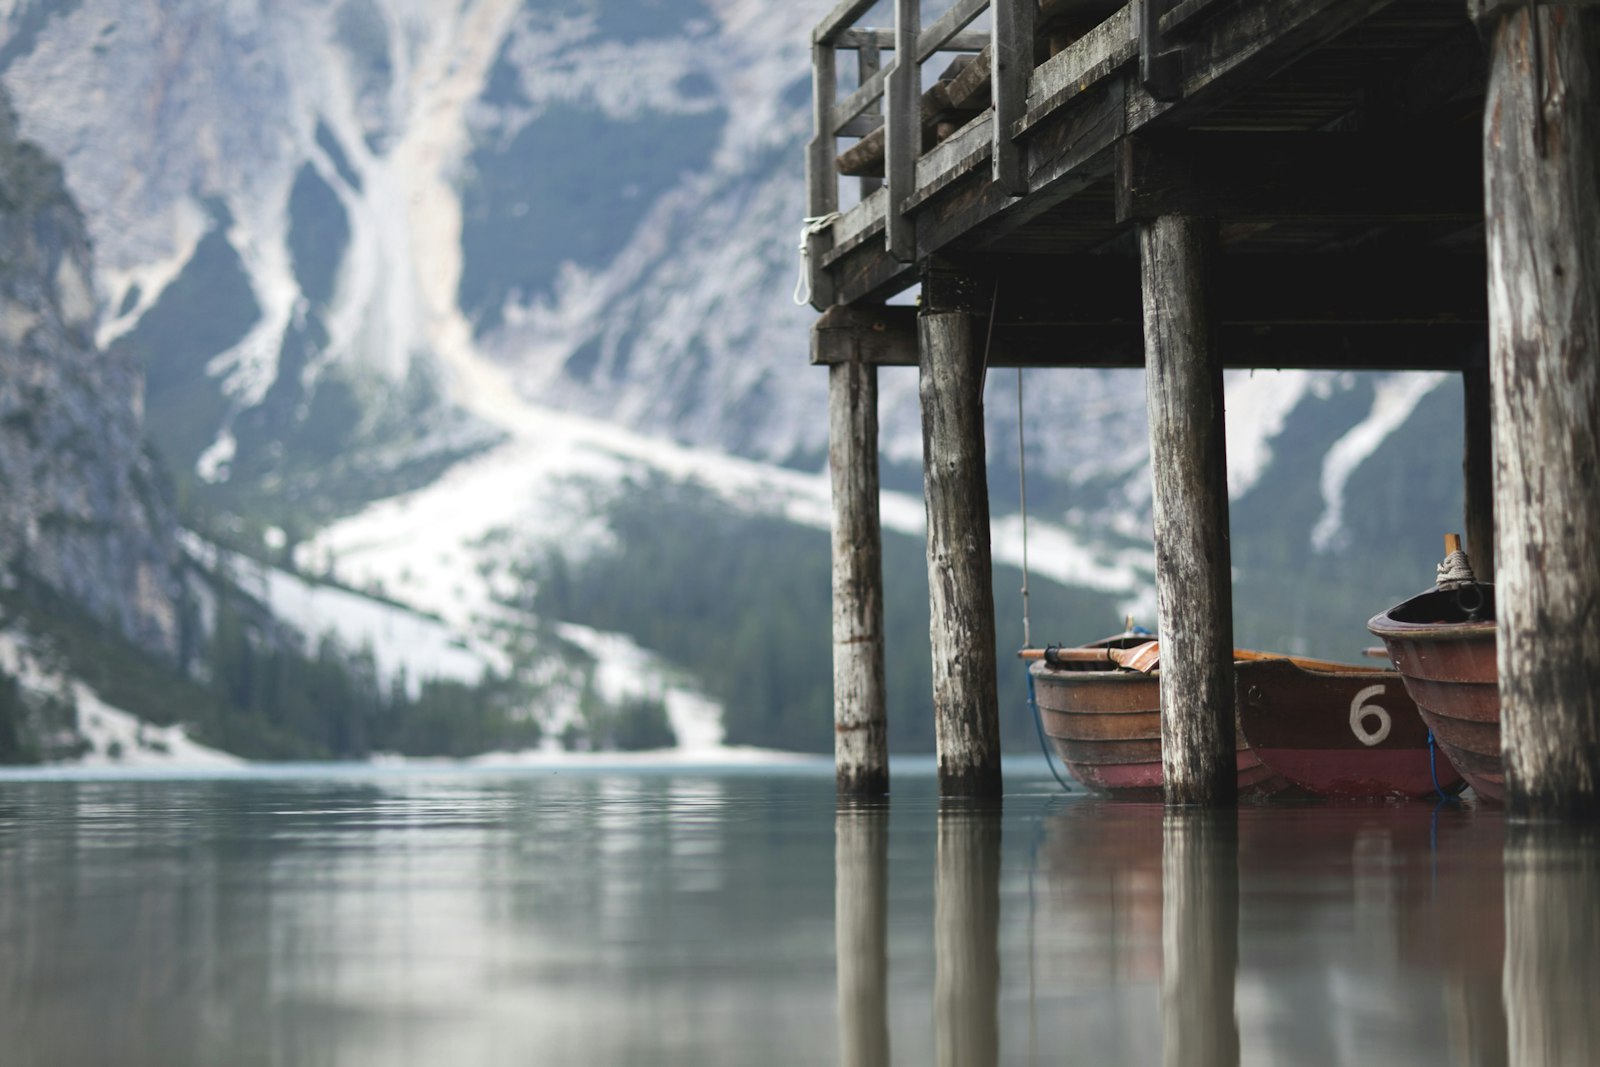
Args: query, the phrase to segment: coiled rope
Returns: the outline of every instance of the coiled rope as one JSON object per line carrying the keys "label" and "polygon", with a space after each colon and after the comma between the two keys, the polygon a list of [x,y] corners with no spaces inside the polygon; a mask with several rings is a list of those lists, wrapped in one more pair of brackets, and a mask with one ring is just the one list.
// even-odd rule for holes
{"label": "coiled rope", "polygon": [[1436,587],[1442,590],[1450,590],[1477,583],[1468,557],[1465,551],[1458,549],[1450,552],[1436,568]]}
{"label": "coiled rope", "polygon": [[817,216],[810,216],[803,219],[798,246],[800,259],[799,274],[793,295],[794,305],[803,306],[809,304],[811,296],[811,279],[809,238],[825,231],[841,216],[839,212],[835,211]]}

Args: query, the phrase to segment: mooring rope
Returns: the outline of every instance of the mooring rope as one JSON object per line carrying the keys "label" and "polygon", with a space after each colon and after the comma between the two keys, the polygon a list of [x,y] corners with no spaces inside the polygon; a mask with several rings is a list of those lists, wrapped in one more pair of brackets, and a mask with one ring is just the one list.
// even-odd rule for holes
{"label": "mooring rope", "polygon": [[1031,627],[1028,556],[1028,520],[1026,482],[1025,447],[1023,412],[1023,374],[1020,365],[1016,370],[1017,386],[1019,469],[1019,483],[1020,513],[1022,532],[1021,563],[1022,579],[1021,594],[1022,598],[1023,648],[1031,647]]}
{"label": "mooring rope", "polygon": [[[1017,415],[1019,462],[1019,501],[1022,530],[1021,585],[1022,606],[1023,648],[1031,647],[1031,615],[1029,585],[1028,546],[1028,518],[1026,484],[1024,410],[1024,397],[1022,367],[1017,367]],[[1042,725],[1042,719],[1038,708],[1032,668],[1025,664],[1029,705],[1041,751],[1053,776],[1065,791],[1072,792],[1072,787],[1057,770]],[[989,357],[986,342],[985,367]],[[993,310],[991,310],[991,326],[993,321]]]}
{"label": "mooring rope", "polygon": [[798,247],[800,258],[799,274],[793,295],[794,305],[803,306],[810,304],[811,290],[809,238],[826,230],[840,217],[840,213],[835,211],[817,216],[810,216],[803,219]]}

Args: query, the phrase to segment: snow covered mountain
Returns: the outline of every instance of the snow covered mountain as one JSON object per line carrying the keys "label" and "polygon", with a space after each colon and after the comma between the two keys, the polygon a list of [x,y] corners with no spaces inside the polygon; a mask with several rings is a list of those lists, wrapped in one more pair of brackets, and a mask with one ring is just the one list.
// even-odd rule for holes
{"label": "snow covered mountain", "polygon": [[[806,364],[810,312],[789,301],[803,200],[801,146],[810,133],[807,34],[830,0],[778,5],[752,0],[0,0],[0,81],[13,97],[22,133],[60,161],[95,248],[96,339],[112,359],[143,364],[148,431],[188,510],[225,517],[230,539],[412,602],[479,638],[501,621],[521,577],[513,564],[549,544],[604,546],[606,502],[643,471],[706,482],[742,508],[826,525],[824,374]],[[1264,595],[1255,615],[1245,597],[1240,630],[1317,641],[1308,611],[1350,609],[1421,582],[1440,527],[1459,521],[1459,474],[1437,440],[1459,432],[1459,388],[1446,377],[1285,373],[1230,376],[1228,394],[1236,569]],[[1030,371],[1026,415],[1035,568],[1149,611],[1150,567],[1143,387],[1137,371]],[[915,372],[884,371],[881,384],[887,527],[914,535],[922,527]],[[998,557],[1017,560],[1015,380],[992,374],[988,409]],[[1400,544],[1379,567],[1355,564],[1360,547]],[[1310,610],[1274,592],[1288,574],[1300,582]]]}

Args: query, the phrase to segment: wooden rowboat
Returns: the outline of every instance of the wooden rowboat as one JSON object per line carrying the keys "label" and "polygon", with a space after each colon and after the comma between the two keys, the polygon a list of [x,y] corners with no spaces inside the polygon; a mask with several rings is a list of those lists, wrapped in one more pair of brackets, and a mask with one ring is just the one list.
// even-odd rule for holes
{"label": "wooden rowboat", "polygon": [[1442,751],[1479,795],[1503,803],[1505,791],[1500,744],[1500,709],[1498,685],[1494,586],[1478,583],[1460,590],[1430,589],[1370,619],[1368,629],[1383,640],[1390,657]]}
{"label": "wooden rowboat", "polygon": [[[1041,659],[1030,666],[1036,701],[1044,732],[1071,775],[1089,790],[1134,799],[1160,799],[1164,780],[1161,753],[1159,677],[1155,674],[1114,668],[1105,670],[1094,664]],[[1266,768],[1240,735],[1235,736],[1239,796],[1265,796],[1286,789],[1289,783]],[[1135,649],[1151,641],[1148,633],[1125,633],[1081,647],[1091,649]]]}
{"label": "wooden rowboat", "polygon": [[[1389,670],[1290,658],[1239,649],[1236,654],[1236,754],[1239,794],[1248,797],[1269,796],[1296,787],[1308,794],[1344,798],[1419,797],[1434,793],[1435,785],[1449,793],[1462,788],[1461,778],[1444,761],[1430,762],[1426,730],[1399,674]],[[1143,670],[1105,669],[1083,650],[1107,650],[1121,662],[1154,660],[1122,651],[1145,649],[1149,634],[1126,634],[1041,658],[1030,667],[1043,730],[1073,777],[1093,791],[1136,799],[1159,797],[1162,787],[1159,675]]]}

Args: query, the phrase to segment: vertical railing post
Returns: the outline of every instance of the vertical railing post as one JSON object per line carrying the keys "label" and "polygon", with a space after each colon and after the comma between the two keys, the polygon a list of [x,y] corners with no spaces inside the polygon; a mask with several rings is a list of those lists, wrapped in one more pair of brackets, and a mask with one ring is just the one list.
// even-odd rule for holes
{"label": "vertical railing post", "polygon": [[992,165],[993,181],[1009,194],[1020,195],[1027,193],[1027,180],[1021,148],[1012,135],[1013,126],[1025,115],[1029,82],[1034,66],[1034,33],[1038,0],[992,0],[993,23],[991,89],[994,106]]}
{"label": "vertical railing post", "polygon": [[902,212],[903,204],[914,190],[916,161],[921,152],[922,137],[920,67],[917,57],[917,41],[920,31],[920,0],[895,0],[895,63],[888,78],[885,132],[886,174],[887,179],[886,236],[888,250],[895,259],[908,263],[916,259],[916,239],[913,221]]}
{"label": "vertical railing post", "polygon": [[[838,210],[837,148],[833,118],[837,85],[835,45],[830,42],[820,42],[813,45],[813,79],[814,135],[807,152],[807,214],[814,218],[824,217]],[[825,230],[807,234],[807,258],[812,305],[822,311],[833,303],[834,295],[830,277],[821,265],[822,255],[832,247],[831,234]]]}
{"label": "vertical railing post", "polygon": [[1139,41],[1140,80],[1147,92],[1158,101],[1173,101],[1181,98],[1181,57],[1178,52],[1169,50],[1160,27],[1160,19],[1170,5],[1170,0],[1134,0],[1138,5],[1136,12]]}
{"label": "vertical railing post", "polygon": [[[857,50],[858,85],[863,85],[881,69],[881,50],[875,41],[864,37]],[[882,179],[874,176],[861,176],[859,180],[860,195],[863,200],[882,186]],[[864,113],[864,117],[882,119],[882,107],[876,103]]]}

